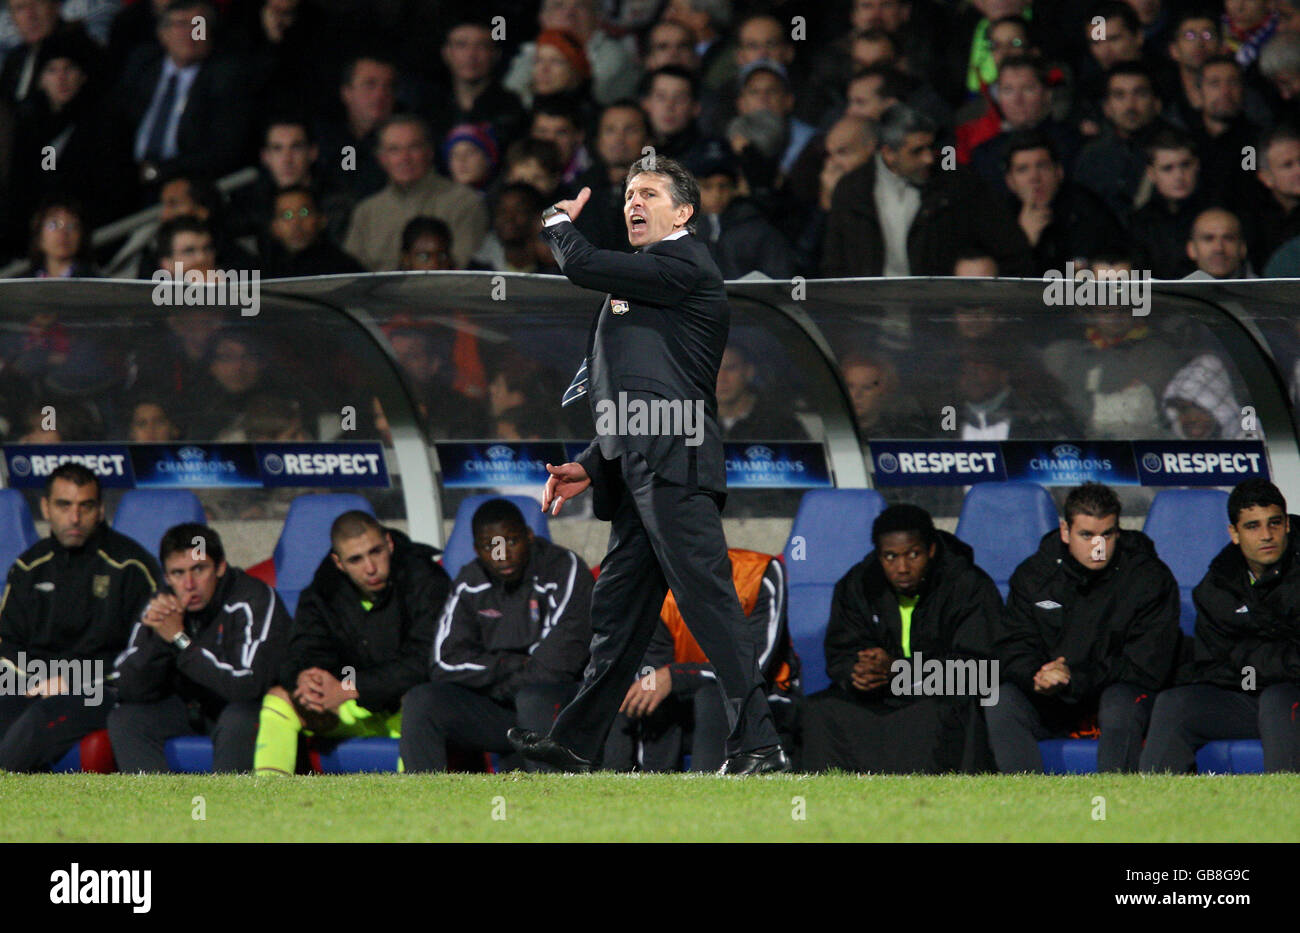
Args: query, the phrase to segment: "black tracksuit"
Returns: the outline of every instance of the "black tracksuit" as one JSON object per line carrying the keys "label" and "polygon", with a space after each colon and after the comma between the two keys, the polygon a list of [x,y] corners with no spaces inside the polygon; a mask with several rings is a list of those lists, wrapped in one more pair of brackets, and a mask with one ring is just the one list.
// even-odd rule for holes
{"label": "black tracksuit", "polygon": [[[76,660],[98,662],[101,677],[111,672],[114,657],[125,647],[133,621],[162,578],[156,562],[138,543],[101,523],[80,548],[67,549],[51,535],[26,550],[10,569],[0,605],[0,655],[13,664],[31,669],[33,661]],[[105,728],[116,691],[106,686],[96,703],[90,694],[35,698],[18,695],[0,697],[0,770],[33,771],[57,761],[75,742],[92,731]]]}
{"label": "black tracksuit", "polygon": [[1266,771],[1300,771],[1300,635],[1300,563],[1296,536],[1300,531],[1300,517],[1290,515],[1291,530],[1284,555],[1252,584],[1241,548],[1230,543],[1214,558],[1205,576],[1192,593],[1197,610],[1193,660],[1178,679],[1183,684],[1163,692],[1157,700],[1141,765],[1142,771],[1191,771],[1198,746],[1213,740],[1261,738]]}
{"label": "black tracksuit", "polygon": [[590,570],[576,553],[535,536],[522,577],[510,585],[494,580],[477,559],[465,565],[457,576],[434,633],[429,681],[409,689],[403,701],[401,752],[406,771],[446,771],[447,743],[487,751],[510,752],[505,730],[515,725],[545,733],[562,703],[575,694],[587,663],[591,632],[590,617],[593,582]]}
{"label": "black tracksuit", "polygon": [[[866,694],[852,686],[851,675],[860,650],[879,646],[894,659],[903,659],[902,622],[896,593],[886,579],[876,551],[872,551],[835,585],[825,643],[827,670],[834,686],[810,698],[805,719],[804,764],[812,772],[833,768],[880,772],[977,771],[992,766],[975,696],[905,697],[892,694],[892,683]],[[912,612],[910,647],[912,657],[921,654],[923,661],[953,659],[991,660],[992,632],[1003,609],[998,592],[990,577],[973,563],[973,549],[950,533],[937,531],[935,552],[919,591],[919,600]]]}
{"label": "black tracksuit", "polygon": [[438,549],[413,542],[399,530],[385,529],[394,539],[389,586],[373,600],[368,611],[361,603],[363,596],[328,554],[320,564],[309,587],[303,591],[295,616],[285,660],[280,669],[279,684],[293,694],[301,671],[315,667],[328,671],[341,681],[346,677],[345,667],[351,667],[360,706],[372,712],[392,713],[398,710],[405,692],[426,680],[435,624],[442,612],[450,589],[450,578],[436,561]]}
{"label": "black tracksuit", "polygon": [[263,696],[278,678],[292,621],[282,601],[271,587],[235,567],[228,567],[205,609],[185,615],[184,628],[192,643],[182,651],[161,638],[140,619],[133,629],[127,647],[117,659],[120,705],[109,715],[109,732],[120,771],[167,771],[164,749],[166,739],[205,730],[213,735],[215,771],[251,771],[255,736]]}
{"label": "black tracksuit", "polygon": [[[1095,572],[1085,569],[1070,554],[1057,529],[1043,536],[1037,551],[1018,566],[1011,579],[1006,613],[994,636],[1003,681],[998,703],[986,710],[991,745],[1001,772],[1042,771],[1038,739],[1068,734],[1082,719],[1096,711],[1101,732],[1098,765],[1101,771],[1135,771],[1154,696],[1172,677],[1180,646],[1179,595],[1176,579],[1157,555],[1150,538],[1138,531],[1120,530],[1114,557],[1104,569]],[[1070,672],[1070,683],[1059,693],[1048,696],[1035,693],[1032,678],[1043,665],[1062,656]]]}

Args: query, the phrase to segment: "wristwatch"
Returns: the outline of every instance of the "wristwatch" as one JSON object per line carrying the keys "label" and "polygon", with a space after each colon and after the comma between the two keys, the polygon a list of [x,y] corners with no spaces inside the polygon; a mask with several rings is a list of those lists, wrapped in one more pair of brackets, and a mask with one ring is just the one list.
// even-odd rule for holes
{"label": "wristwatch", "polygon": [[563,214],[567,217],[567,211],[560,208],[555,205],[553,205],[543,210],[542,217],[543,223],[558,214]]}
{"label": "wristwatch", "polygon": [[171,644],[182,651],[188,648],[192,642],[190,638],[183,630],[171,640]]}

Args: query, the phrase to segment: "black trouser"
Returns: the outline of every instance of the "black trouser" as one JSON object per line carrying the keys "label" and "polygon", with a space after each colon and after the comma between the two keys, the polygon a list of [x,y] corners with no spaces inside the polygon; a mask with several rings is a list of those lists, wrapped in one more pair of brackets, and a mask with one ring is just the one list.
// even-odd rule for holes
{"label": "black trouser", "polygon": [[1221,740],[1261,739],[1263,748],[1264,769],[1269,772],[1300,771],[1300,684],[1274,684],[1255,695],[1207,684],[1198,684],[1172,688],[1160,693],[1156,701],[1146,745],[1140,760],[1140,771],[1186,773],[1194,770],[1196,750],[1207,742]]}
{"label": "black trouser", "polygon": [[[434,681],[414,686],[403,696],[400,752],[405,772],[447,771],[448,766],[447,743],[471,749],[498,753],[511,752],[512,747],[506,738],[507,729],[516,726],[544,734],[549,730],[559,711],[577,692],[577,684],[533,684],[522,687],[516,694],[513,706],[461,685]],[[550,771],[548,766],[525,762],[526,769],[532,771]]]}
{"label": "black trouser", "polygon": [[229,702],[197,722],[192,720],[189,708],[181,697],[174,695],[155,703],[122,703],[108,715],[108,728],[116,762],[121,772],[165,772],[169,770],[165,754],[165,744],[168,739],[187,735],[208,734],[213,740],[213,772],[250,772],[252,767],[262,701]]}
{"label": "black trouser", "polygon": [[716,772],[725,761],[725,743],[730,728],[721,691],[711,680],[689,695],[670,695],[650,716],[632,719],[623,714],[618,715],[608,735],[603,754],[603,764],[606,769],[623,771],[635,769],[645,772],[674,772],[679,770],[686,731],[691,733],[691,772]]}
{"label": "black trouser", "polygon": [[993,763],[977,698],[969,696],[925,696],[914,698],[895,697],[881,691],[867,695],[835,685],[808,698],[804,712],[803,767],[814,772],[836,769],[868,773],[973,773],[991,770]]}
{"label": "black trouser", "polygon": [[779,744],[757,665],[755,647],[736,594],[717,499],[710,491],[669,483],[655,476],[639,453],[627,453],[621,459],[623,491],[612,523],[608,550],[593,592],[591,660],[581,692],[561,713],[550,735],[586,760],[598,762],[608,732],[654,633],[667,589],[671,587],[687,627],[709,659],[727,700],[728,729],[727,756]]}
{"label": "black trouser", "polygon": [[80,695],[64,695],[48,697],[0,696],[0,770],[19,772],[43,770],[54,764],[86,735],[107,726],[109,711],[116,701],[117,694],[115,688],[105,687],[96,705],[87,705],[87,697]]}
{"label": "black trouser", "polygon": [[[1080,717],[1092,709],[1087,704],[1068,704],[1057,698],[1027,694],[1016,685],[1005,681],[1000,684],[998,703],[985,708],[989,739],[998,768],[1002,773],[1043,772],[1043,765],[1038,743],[1041,739],[1065,737],[1077,727]],[[1132,772],[1137,770],[1143,742],[1154,701],[1154,693],[1126,683],[1114,683],[1103,690],[1098,701],[1097,718],[1099,730],[1098,772]]]}

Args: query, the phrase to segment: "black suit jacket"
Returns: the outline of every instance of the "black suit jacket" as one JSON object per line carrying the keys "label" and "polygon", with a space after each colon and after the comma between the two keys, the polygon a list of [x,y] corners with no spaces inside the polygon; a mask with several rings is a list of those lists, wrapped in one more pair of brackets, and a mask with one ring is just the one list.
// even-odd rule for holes
{"label": "black suit jacket", "polygon": [[[190,89],[177,126],[177,157],[158,167],[164,172],[179,171],[196,173],[216,178],[252,162],[252,137],[256,89],[251,86],[251,74],[245,62],[238,58],[217,54],[202,63]],[[130,60],[120,81],[114,108],[119,135],[117,142],[119,160],[134,164],[134,145],[141,122],[146,118],[163,70],[163,52],[160,46],[140,48]]]}
{"label": "black suit jacket", "polygon": [[[729,331],[729,309],[721,275],[705,244],[692,234],[658,242],[632,254],[594,248],[571,222],[565,221],[542,228],[561,270],[574,284],[608,293],[588,338],[589,398],[599,435],[578,459],[592,478],[597,517],[611,518],[616,505],[618,459],[626,452],[641,452],[654,474],[670,482],[726,493],[721,434],[717,420],[716,379]],[[643,431],[612,424],[613,430],[602,429],[602,416],[619,411],[620,395],[623,409],[634,413],[633,403],[680,403],[681,416]],[[698,422],[686,422],[686,408],[703,416]]]}

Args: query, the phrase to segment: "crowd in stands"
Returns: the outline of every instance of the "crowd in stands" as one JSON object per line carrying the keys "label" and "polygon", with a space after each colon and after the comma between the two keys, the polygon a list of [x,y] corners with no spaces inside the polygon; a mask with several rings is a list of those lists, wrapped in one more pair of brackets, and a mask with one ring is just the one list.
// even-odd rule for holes
{"label": "crowd in stands", "polygon": [[[160,213],[120,250],[133,277],[257,269],[262,278],[389,270],[559,271],[539,234],[541,208],[588,186],[594,194],[578,226],[599,247],[629,250],[621,208],[626,167],[649,146],[688,165],[702,185],[700,229],[725,276],[1032,275],[1075,269],[1199,279],[1300,275],[1300,128],[1300,6],[1254,0],[1219,7],[1157,0],[1081,4],[864,0],[787,11],[783,5],[707,0],[647,4],[569,0],[503,5],[504,30],[483,10],[436,3],[369,14],[327,0],[101,0],[17,0],[0,15],[0,254],[27,259],[27,276],[87,277],[113,261],[90,248],[94,228],[150,204]],[[1233,410],[1248,404],[1240,376],[1207,333],[1168,317],[1069,313],[1048,342],[984,309],[964,309],[955,334],[918,320],[886,333],[856,324],[842,336],[841,371],[864,437],[948,436],[941,412],[957,407],[962,437],[1249,437]],[[120,438],[136,420],[155,427],[132,436],[213,440],[320,434],[317,419],[336,400],[301,398],[297,335],[235,336],[210,315],[175,309],[149,349],[116,347],[61,312],[43,311],[0,338],[0,441]],[[433,437],[586,435],[585,426],[557,423],[551,402],[565,374],[524,363],[525,352],[483,359],[471,336],[447,342],[399,322],[389,338],[429,346],[397,353],[414,387]],[[801,439],[810,432],[794,415],[817,406],[757,371],[735,343],[718,385],[729,437]],[[68,414],[56,431],[41,427],[40,410],[53,392]],[[1269,333],[1291,378],[1300,337]],[[217,179],[254,165],[256,181],[222,194]],[[512,405],[488,399],[490,378],[510,379]],[[258,415],[280,408],[274,427]]]}
{"label": "crowd in stands", "polygon": [[[330,528],[327,552],[291,612],[272,584],[228,564],[220,535],[206,524],[181,523],[163,533],[157,557],[106,523],[99,480],[82,465],[67,463],[52,472],[40,505],[50,533],[19,556],[7,575],[0,614],[0,771],[36,771],[48,768],[91,732],[106,729],[118,769],[127,773],[168,771],[167,742],[185,735],[211,736],[214,770],[288,776],[308,769],[301,743],[376,736],[398,741],[401,771],[430,773],[484,764],[484,753],[497,753],[499,768],[529,767],[512,753],[506,731],[516,726],[544,732],[582,687],[592,638],[593,574],[577,554],[532,532],[516,504],[503,498],[486,499],[472,514],[473,559],[447,574],[435,550],[357,510],[340,513]],[[1186,773],[1208,741],[1260,739],[1267,771],[1300,771],[1300,677],[1294,620],[1300,611],[1300,556],[1284,498],[1270,481],[1251,478],[1226,498],[1228,543],[1210,562],[1194,592],[1195,634],[1180,632],[1180,585],[1145,533],[1119,527],[1122,504],[1110,487],[1087,482],[1066,496],[1062,517],[1011,575],[1005,600],[966,542],[934,527],[930,513],[911,503],[886,507],[871,521],[871,549],[834,584],[822,655],[799,658],[787,629],[786,570],[781,558],[748,550],[729,550],[734,583],[775,726],[802,769],[897,773],[1042,772],[1041,739],[1096,736],[1099,771]],[[670,592],[599,757],[607,770],[676,771],[716,771],[724,759],[730,720],[714,670]],[[804,668],[825,670],[831,686],[806,698],[800,685]]]}

